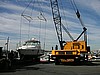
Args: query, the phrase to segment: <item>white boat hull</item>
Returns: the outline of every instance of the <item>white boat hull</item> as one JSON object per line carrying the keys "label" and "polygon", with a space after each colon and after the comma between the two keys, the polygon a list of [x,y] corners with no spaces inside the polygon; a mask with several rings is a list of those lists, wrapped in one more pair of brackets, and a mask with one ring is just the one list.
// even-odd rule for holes
{"label": "white boat hull", "polygon": [[34,49],[19,49],[18,52],[19,50],[19,54],[24,55],[29,55],[34,56],[37,55],[35,56],[39,55],[43,55],[44,54],[44,50]]}

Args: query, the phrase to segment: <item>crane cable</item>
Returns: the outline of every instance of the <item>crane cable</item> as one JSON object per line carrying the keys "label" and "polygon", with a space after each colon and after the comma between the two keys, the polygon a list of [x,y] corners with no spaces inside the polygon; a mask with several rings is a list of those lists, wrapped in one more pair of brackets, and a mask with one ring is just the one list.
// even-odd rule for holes
{"label": "crane cable", "polygon": [[71,3],[73,7],[75,14],[77,9],[78,11],[78,9],[74,0],[71,0]]}
{"label": "crane cable", "polygon": [[23,11],[21,15],[23,15],[26,10],[32,2],[34,0],[31,0],[24,10]]}
{"label": "crane cable", "polygon": [[44,45],[43,49],[45,49],[46,43],[46,28],[47,20],[45,23],[45,29],[44,40]]}
{"label": "crane cable", "polygon": [[[29,28],[27,28],[30,29],[30,22],[29,18],[31,18],[31,17],[24,14],[26,10],[29,6],[31,4],[32,0],[31,0],[27,6],[25,8],[21,14],[21,22],[22,22],[22,16],[23,17],[27,20],[29,21]],[[21,29],[22,25],[21,24],[23,23],[21,23],[20,22],[20,42],[21,44],[21,39],[22,35],[21,37],[22,34]],[[29,34],[28,35],[28,40],[29,38]],[[28,33],[29,33],[29,31],[28,29]]]}
{"label": "crane cable", "polygon": [[[29,22],[29,28],[28,28],[28,40],[30,36],[29,34],[30,33],[30,25],[31,25],[30,23],[31,23],[31,20],[33,20],[31,16],[32,16],[32,11],[33,11],[33,8],[31,12],[31,15],[27,15],[25,14],[26,9],[30,6],[31,3],[34,3],[32,2],[33,0],[30,1],[21,14],[21,16],[22,16],[21,19],[22,20],[22,17],[24,17]],[[46,18],[44,17],[43,12],[40,2],[37,0],[38,5],[40,7],[40,10],[41,12],[39,12],[39,16],[36,17],[40,20],[39,40],[40,40],[40,35],[41,35],[41,21],[44,21],[47,22]],[[20,38],[21,38],[21,25],[20,25]],[[44,39],[44,46],[45,46],[45,39]],[[46,30],[45,30],[45,36],[46,36]],[[39,17],[39,16],[41,16]],[[46,25],[46,23],[45,24]],[[45,28],[46,29],[46,27]],[[35,0],[34,0],[35,1]],[[20,39],[21,40],[21,39]]]}
{"label": "crane cable", "polygon": [[[45,51],[46,39],[46,28],[47,20],[43,14],[43,10],[41,6],[43,5],[41,4],[39,4],[41,3],[37,0],[38,5],[40,8],[39,16],[37,16],[40,21],[40,28],[39,35],[39,39],[40,41],[41,29],[42,25],[41,27],[41,21],[44,21],[45,23],[45,27],[44,40],[43,48]],[[42,0],[41,1],[42,3]]]}
{"label": "crane cable", "polygon": [[22,35],[21,37],[22,33],[22,30],[21,32],[22,28],[22,17],[21,15],[20,26],[20,37],[19,44],[19,48],[22,44]]}
{"label": "crane cable", "polygon": [[60,1],[62,8],[62,9],[64,16],[66,22],[67,28],[68,29],[67,17],[66,19],[65,15],[66,17],[65,13],[62,1],[60,0]]}
{"label": "crane cable", "polygon": [[[38,37],[39,35],[39,41],[40,41],[41,29],[41,21],[39,17],[40,15],[40,14],[39,12],[39,16],[37,16],[40,21],[40,26],[39,33]],[[38,6],[41,8],[39,1],[37,0]]]}
{"label": "crane cable", "polygon": [[[30,29],[31,21],[33,20],[31,16],[32,16],[32,13],[33,9],[31,10],[31,14],[29,15],[24,14],[26,10],[30,5],[32,3],[33,4],[33,0],[31,0],[24,10],[23,11],[21,15],[22,16],[29,22],[28,35],[28,41],[30,37]],[[35,5],[33,5],[33,6],[34,6]]]}
{"label": "crane cable", "polygon": [[31,25],[31,21],[32,20],[33,20],[32,16],[31,18],[34,6],[33,2],[34,3],[36,1],[32,2],[31,0],[32,4],[32,8],[30,15],[30,17],[31,20],[29,21],[29,25],[28,34],[28,40],[30,37],[31,26],[30,28]]}
{"label": "crane cable", "polygon": [[74,0],[71,0],[71,3],[77,16],[77,17],[79,20],[83,28],[83,31],[76,40],[78,40],[82,35],[84,32],[84,39],[87,43],[87,32],[86,31],[87,29],[84,24],[80,16],[79,10],[78,9],[76,5]]}
{"label": "crane cable", "polygon": [[73,7],[75,14],[76,12],[77,17],[79,20],[83,28],[85,28],[84,23],[83,23],[81,18],[80,15],[79,11],[74,0],[71,0],[71,3]]}
{"label": "crane cable", "polygon": [[[66,23],[67,27],[66,29],[62,23],[62,27],[65,31],[66,32],[67,32],[67,33],[72,40],[74,40],[74,39],[71,35],[68,30],[69,30],[68,26],[67,19],[65,16],[66,16],[65,13],[63,5],[61,0],[60,1],[62,8],[62,9]],[[67,30],[67,31],[66,31],[66,30]]]}

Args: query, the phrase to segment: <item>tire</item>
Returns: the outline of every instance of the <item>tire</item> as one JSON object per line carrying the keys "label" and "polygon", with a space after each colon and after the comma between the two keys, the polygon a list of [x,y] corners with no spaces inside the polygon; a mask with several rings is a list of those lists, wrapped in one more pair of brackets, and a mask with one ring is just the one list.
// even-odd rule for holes
{"label": "tire", "polygon": [[36,59],[35,57],[35,62],[38,63],[40,63],[40,58],[38,56]]}
{"label": "tire", "polygon": [[55,60],[55,65],[60,65],[60,60],[61,59],[57,58]]}
{"label": "tire", "polygon": [[24,60],[24,58],[25,58],[23,54],[20,55],[20,60]]}

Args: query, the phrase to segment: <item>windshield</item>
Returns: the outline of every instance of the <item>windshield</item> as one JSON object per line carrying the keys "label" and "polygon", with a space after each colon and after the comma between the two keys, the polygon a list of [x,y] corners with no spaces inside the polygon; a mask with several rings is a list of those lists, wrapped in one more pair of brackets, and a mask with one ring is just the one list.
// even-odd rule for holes
{"label": "windshield", "polygon": [[26,46],[36,46],[40,45],[40,42],[27,42],[23,45]]}

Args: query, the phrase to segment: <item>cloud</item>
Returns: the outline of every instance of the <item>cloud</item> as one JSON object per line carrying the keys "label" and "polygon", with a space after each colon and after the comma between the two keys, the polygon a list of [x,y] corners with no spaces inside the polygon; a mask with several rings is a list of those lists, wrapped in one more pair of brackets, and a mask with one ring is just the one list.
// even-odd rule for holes
{"label": "cloud", "polygon": [[[20,38],[20,23],[21,17],[20,15],[21,13],[24,9],[25,8],[18,5],[16,5],[9,3],[5,3],[6,6],[2,5],[4,4],[0,5],[0,7],[1,7],[6,9],[12,12],[12,11],[15,13],[9,13],[6,11],[2,11],[0,14],[0,26],[3,26],[1,27],[0,28],[1,33],[0,35],[2,38],[0,39],[5,38],[5,39],[1,40],[4,42],[0,42],[2,45],[0,46],[4,46],[4,43],[7,37],[9,36],[10,38],[10,47],[11,49],[15,49],[16,48],[16,44],[19,42]],[[45,22],[39,20],[37,17],[38,15],[39,17],[39,12],[38,12],[35,10],[33,10],[33,14],[35,15],[32,15],[33,20],[34,18],[34,16],[36,20],[34,20],[31,22],[30,29],[30,38],[33,37],[40,39],[39,38],[39,31],[40,33],[40,37],[41,37],[40,41],[42,42],[42,46],[43,46],[44,38],[45,35],[46,37],[46,42],[47,42],[49,43],[45,45],[48,45],[49,49],[51,49],[52,45],[49,44],[54,41],[54,39],[53,41],[54,37],[51,37],[57,35],[53,33],[55,32],[54,28],[52,28],[53,24],[52,23],[54,22],[50,22],[51,16],[47,15],[49,14],[44,14],[49,17],[45,17],[49,19],[48,20],[46,24]],[[21,30],[21,34],[22,42],[23,42],[28,39],[28,32],[29,24],[27,20],[22,17],[22,22],[21,27],[22,25]],[[25,11],[25,14],[29,14],[27,12],[32,10],[30,9],[29,8],[26,13]],[[45,23],[46,25],[46,30],[45,27]],[[41,27],[40,29],[40,25],[41,23]],[[46,35],[43,34],[47,33],[46,34]],[[52,39],[47,39],[50,38]],[[56,37],[54,38],[56,39]]]}
{"label": "cloud", "polygon": [[[100,14],[100,9],[99,11],[100,7],[99,3],[100,5],[100,0],[87,0],[89,1],[85,0],[83,0],[79,1],[81,0],[76,0],[76,4],[80,5],[79,6],[77,6],[81,9],[82,7],[82,9],[87,10],[85,9],[89,10],[92,10],[98,14],[99,15],[100,15],[99,12]],[[80,6],[81,6],[81,8],[79,7]],[[91,11],[91,13],[92,13],[92,12]]]}
{"label": "cloud", "polygon": [[[10,42],[10,48],[16,49],[16,43],[18,43],[20,39],[20,23],[21,25],[21,32],[22,42],[23,42],[28,39],[28,35],[29,23],[26,19],[22,17],[22,24],[21,21],[21,14],[29,2],[25,2],[21,3],[21,1],[18,1],[16,5],[16,2],[0,2],[0,9],[3,9],[1,10],[0,11],[0,39],[2,39],[0,43],[1,46],[3,46],[6,41],[7,37],[9,36],[11,41]],[[33,20],[31,21],[30,26],[30,38],[33,37],[34,37],[39,39],[39,35],[40,36],[40,40],[42,44],[42,48],[44,45],[44,40],[46,44],[46,49],[48,49],[50,50],[52,46],[56,46],[54,45],[58,44],[58,41],[54,25],[51,12],[50,2],[47,0],[41,0],[43,1],[39,3],[42,3],[41,6],[42,9],[41,10],[39,4],[34,4],[34,6],[33,11],[31,8],[33,7],[32,5],[26,9],[25,14],[31,16]],[[97,44],[99,44],[100,41],[99,40],[100,34],[99,36],[99,31],[100,25],[99,27],[100,21],[99,23],[100,15],[100,9],[99,11],[100,5],[99,6],[100,2],[99,0],[81,0],[75,0],[76,3],[81,13],[81,16],[84,23],[88,30],[88,38],[89,43],[92,47],[92,49],[96,49],[94,44],[94,40],[97,46]],[[62,6],[65,6],[64,11],[62,8],[60,11],[62,19],[62,22],[69,31],[73,36],[75,38],[81,33],[82,29],[82,28],[81,24],[80,24],[78,19],[77,19],[75,14],[72,8],[71,6],[70,8],[70,4],[63,3],[65,4]],[[44,16],[47,20],[47,22],[41,21],[36,17],[40,16],[40,11],[42,10]],[[67,34],[63,30],[63,39],[66,40],[70,40],[70,39]],[[31,12],[32,10],[32,15],[30,14]],[[98,46],[98,47],[96,46],[98,48],[100,47]],[[44,37],[45,36],[47,37]]]}

